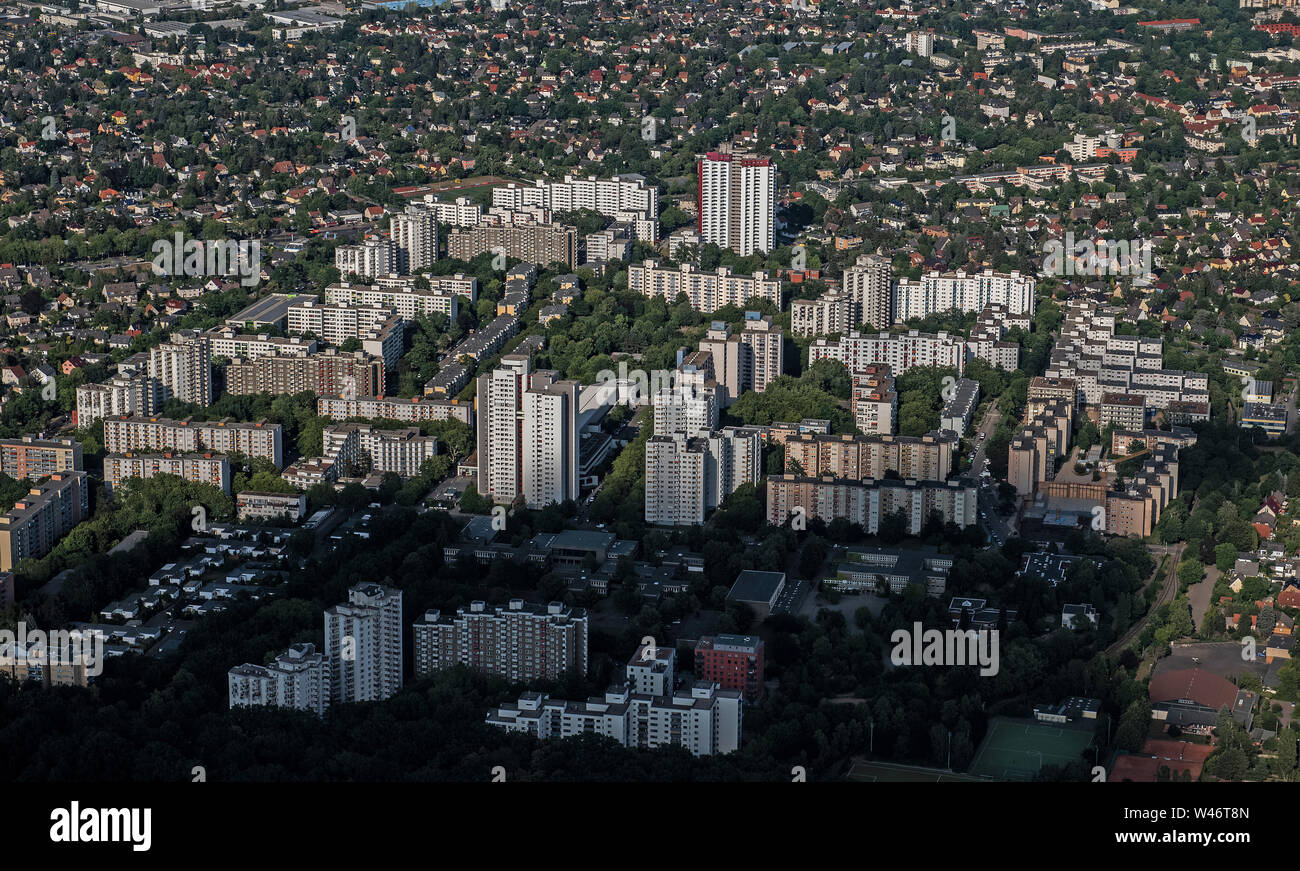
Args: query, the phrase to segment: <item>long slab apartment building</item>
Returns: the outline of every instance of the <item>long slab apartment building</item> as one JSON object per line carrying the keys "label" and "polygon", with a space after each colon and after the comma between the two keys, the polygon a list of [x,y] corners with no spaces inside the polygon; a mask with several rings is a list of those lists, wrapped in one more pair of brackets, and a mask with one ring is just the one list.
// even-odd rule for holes
{"label": "long slab apartment building", "polygon": [[560,262],[570,269],[579,263],[577,229],[573,226],[535,221],[520,223],[504,220],[500,215],[485,215],[475,227],[451,229],[448,234],[448,252],[451,257],[463,260],[469,260],[481,254],[491,252],[503,252],[508,256],[534,263],[545,264]]}
{"label": "long slab apartment building", "polygon": [[543,680],[557,680],[567,673],[587,675],[589,623],[585,610],[554,602],[543,605],[528,604],[521,599],[511,599],[507,606],[488,607],[484,601],[474,601],[450,614],[429,610],[413,625],[414,671],[417,678],[458,665],[503,678],[515,683]]}
{"label": "long slab apartment building", "polygon": [[676,687],[675,648],[664,646],[651,649],[642,646],[627,663],[623,685],[610,688],[602,698],[592,698],[583,702],[552,699],[546,694],[531,692],[488,713],[486,724],[505,730],[525,733],[543,739],[593,733],[610,737],[626,747],[651,748],[680,745],[696,756],[730,753],[740,747],[743,716],[743,691],[725,688],[716,681],[698,681]]}
{"label": "long slab apartment building", "polygon": [[923,436],[799,434],[785,439],[785,459],[787,472],[795,463],[805,477],[820,478],[826,476],[856,480],[879,479],[892,471],[902,477],[923,481],[944,481],[951,472],[959,449],[960,436],[955,432],[933,431]]}
{"label": "long slab apartment building", "polygon": [[850,373],[864,371],[874,364],[884,364],[889,366],[893,375],[900,375],[915,367],[954,367],[960,375],[964,370],[966,355],[966,342],[945,332],[934,334],[911,330],[905,333],[864,334],[854,331],[842,336],[835,343],[823,338],[815,340],[809,347],[809,365],[826,358],[836,360],[844,364]]}
{"label": "long slab apartment building", "polygon": [[[477,302],[478,289],[477,278],[458,273],[450,276],[426,276],[430,288],[417,287],[414,278],[392,275],[377,276],[372,284],[357,284],[342,282],[327,286],[325,293],[325,306],[355,307],[391,310],[408,321],[422,315],[443,314],[454,320],[459,313],[458,298],[463,296],[472,304]],[[289,307],[290,331],[307,331],[315,322],[317,316],[308,310],[311,301],[307,300]],[[347,317],[341,314],[321,312],[321,329],[326,329],[325,319]],[[309,330],[320,334],[319,330]]]}
{"label": "long slab apartment building", "polygon": [[806,518],[819,518],[828,523],[840,517],[859,525],[869,534],[877,534],[882,521],[892,515],[902,513],[909,535],[919,535],[931,514],[936,512],[942,522],[964,528],[975,523],[978,511],[974,484],[959,480],[929,481],[890,479],[855,480],[835,477],[811,478],[788,473],[767,478],[767,519],[773,525],[785,524],[800,513]]}
{"label": "long slab apartment building", "polygon": [[845,269],[840,288],[813,300],[795,300],[791,308],[791,328],[794,335],[811,336],[847,332],[864,323],[877,330],[883,330],[911,319],[954,310],[973,313],[996,307],[1016,316],[1032,318],[1035,306],[1036,279],[1018,272],[1000,273],[989,270],[977,273],[940,273],[932,270],[915,281],[893,279],[890,259],[876,255],[861,255],[854,265]]}
{"label": "long slab apartment building", "polygon": [[513,211],[534,208],[563,212],[586,209],[631,224],[636,240],[652,243],[658,240],[658,190],[641,176],[629,174],[609,179],[599,179],[594,176],[583,178],[568,175],[561,181],[536,180],[532,185],[513,183],[493,188],[493,207]]}
{"label": "long slab apartment building", "polygon": [[27,558],[39,558],[49,553],[56,543],[79,523],[88,517],[89,478],[85,471],[65,471],[52,474],[49,478],[30,489],[28,494],[18,500],[10,511],[0,516],[0,571],[11,572],[18,563]]}
{"label": "long slab apartment building", "polygon": [[45,440],[26,435],[18,439],[0,439],[0,472],[16,479],[28,478],[33,480],[56,473],[68,471],[80,471],[84,468],[81,444],[72,438]]}
{"label": "long slab apartment building", "polygon": [[642,264],[630,266],[628,272],[629,290],[647,296],[661,296],[671,305],[679,294],[685,294],[693,309],[703,312],[712,312],[729,304],[744,308],[750,298],[758,298],[770,302],[779,309],[782,305],[781,281],[762,269],[749,276],[735,274],[727,267],[719,267],[713,271],[701,271],[692,264],[684,263],[674,267],[662,267],[657,260],[649,259]]}
{"label": "long slab apartment building", "polygon": [[355,417],[377,418],[407,422],[433,421],[453,418],[472,426],[474,421],[472,400],[441,399],[430,396],[420,396],[405,398],[386,396],[376,396],[349,398],[335,394],[319,396],[317,402],[317,415],[340,421]]}
{"label": "long slab apartment building", "polygon": [[207,484],[220,488],[228,496],[231,491],[231,469],[228,457],[224,454],[202,453],[107,454],[103,460],[104,485],[111,492],[119,487],[128,478],[149,479],[162,474],[173,475],[192,482]]}
{"label": "long slab apartment building", "polygon": [[157,417],[119,417],[104,420],[105,451],[112,454],[172,452],[177,453],[197,453],[208,452],[228,454],[238,452],[250,457],[262,457],[283,468],[283,433],[281,425],[264,422],[239,422],[230,420],[198,422]]}
{"label": "long slab apartment building", "polygon": [[385,367],[383,358],[371,356],[363,351],[347,353],[330,348],[321,353],[307,357],[264,357],[253,359],[235,358],[226,368],[227,392],[236,395],[267,393],[282,395],[308,391],[319,394],[334,394],[360,396],[374,396],[382,393],[385,385]]}

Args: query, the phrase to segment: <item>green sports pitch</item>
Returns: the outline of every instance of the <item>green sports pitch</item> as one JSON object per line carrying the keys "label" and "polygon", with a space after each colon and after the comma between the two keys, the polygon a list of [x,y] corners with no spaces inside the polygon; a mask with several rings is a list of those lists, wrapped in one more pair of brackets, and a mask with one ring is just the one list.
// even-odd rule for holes
{"label": "green sports pitch", "polygon": [[969,768],[971,774],[987,777],[1002,781],[1032,780],[1043,765],[1064,765],[1079,759],[1082,753],[1092,742],[1093,730],[1086,726],[1045,724],[1030,720],[1003,718],[998,717],[990,721],[988,732]]}

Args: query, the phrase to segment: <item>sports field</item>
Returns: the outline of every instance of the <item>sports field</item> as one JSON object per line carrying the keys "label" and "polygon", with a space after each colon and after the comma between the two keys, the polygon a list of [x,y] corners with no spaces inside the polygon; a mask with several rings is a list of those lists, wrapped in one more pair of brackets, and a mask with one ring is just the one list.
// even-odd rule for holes
{"label": "sports field", "polygon": [[998,717],[990,721],[989,730],[970,767],[970,772],[1003,781],[1032,780],[1043,765],[1065,765],[1080,758],[1082,751],[1091,744],[1093,733],[1091,729],[1041,723],[1033,721]]}
{"label": "sports field", "polygon": [[854,761],[846,777],[849,781],[898,783],[913,782],[988,782],[989,778],[982,778],[936,769],[880,762]]}

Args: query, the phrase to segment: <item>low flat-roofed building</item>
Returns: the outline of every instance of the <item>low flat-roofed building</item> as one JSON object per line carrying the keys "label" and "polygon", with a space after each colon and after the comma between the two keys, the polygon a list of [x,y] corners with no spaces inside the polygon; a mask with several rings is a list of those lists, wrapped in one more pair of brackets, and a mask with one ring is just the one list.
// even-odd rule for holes
{"label": "low flat-roofed building", "polygon": [[238,521],[242,522],[252,519],[266,520],[284,517],[295,523],[305,515],[307,506],[306,494],[301,492],[290,494],[253,491],[239,492],[236,497]]}
{"label": "low flat-roofed building", "polygon": [[1287,425],[1288,410],[1286,405],[1257,402],[1246,402],[1243,407],[1240,424],[1244,428],[1258,427],[1271,435],[1278,435],[1285,434]]}
{"label": "low flat-roofed building", "polygon": [[760,620],[769,616],[780,595],[785,590],[786,578],[785,573],[754,570],[743,570],[738,576],[727,596],[727,601],[747,604],[753,609]]}
{"label": "low flat-roofed building", "polygon": [[839,563],[836,576],[825,580],[825,585],[845,592],[879,592],[882,588],[893,594],[900,594],[910,585],[921,585],[928,596],[938,596],[944,591],[948,573],[954,563],[951,556],[940,554],[936,548],[909,549],[894,549],[854,547],[846,549],[846,561]]}

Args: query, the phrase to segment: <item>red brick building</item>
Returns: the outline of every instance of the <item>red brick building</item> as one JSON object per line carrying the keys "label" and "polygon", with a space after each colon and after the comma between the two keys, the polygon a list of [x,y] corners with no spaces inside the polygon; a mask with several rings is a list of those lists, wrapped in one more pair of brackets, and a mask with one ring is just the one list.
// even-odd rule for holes
{"label": "red brick building", "polygon": [[740,691],[747,702],[752,702],[762,694],[765,663],[764,643],[757,635],[718,635],[701,637],[695,648],[695,672],[698,680],[718,683],[722,688]]}

